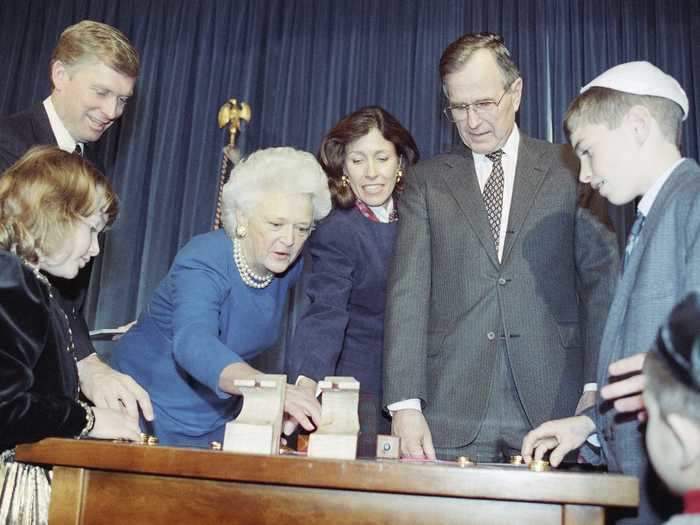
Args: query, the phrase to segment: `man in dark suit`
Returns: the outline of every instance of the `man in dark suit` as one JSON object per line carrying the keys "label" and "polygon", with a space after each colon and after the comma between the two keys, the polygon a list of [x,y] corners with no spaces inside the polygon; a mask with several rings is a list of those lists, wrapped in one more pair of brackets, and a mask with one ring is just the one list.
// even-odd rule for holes
{"label": "man in dark suit", "polygon": [[392,431],[401,438],[402,455],[449,458],[466,454],[480,461],[501,461],[504,454],[519,452],[522,438],[530,429],[556,414],[573,415],[578,403],[592,402],[592,394],[583,392],[594,387],[598,349],[617,268],[617,251],[613,235],[586,209],[580,207],[575,158],[570,148],[528,138],[518,130],[514,120],[521,101],[523,81],[500,37],[491,33],[467,34],[448,46],[441,59],[440,72],[447,101],[446,116],[454,122],[462,142],[450,152],[418,164],[408,178],[401,204],[398,234],[390,273],[385,323],[384,402],[393,416]]}
{"label": "man in dark suit", "polygon": [[637,476],[640,480],[640,505],[636,516],[626,516],[620,523],[651,524],[661,523],[673,513],[673,500],[653,473],[645,452],[643,429],[638,419],[644,419],[641,391],[645,382],[641,372],[646,352],[654,342],[657,331],[675,304],[690,292],[700,290],[700,169],[695,160],[682,158],[679,148],[682,122],[688,115],[688,98],[678,82],[648,62],[631,62],[611,68],[584,87],[567,112],[565,125],[571,142],[581,160],[580,180],[591,184],[614,204],[628,203],[639,197],[636,220],[626,246],[623,268],[604,330],[597,374],[602,400],[579,416],[547,422],[528,434],[523,443],[523,456],[539,458],[551,448],[550,462],[556,466],[564,454],[583,445],[580,452],[589,462],[606,464],[609,471]]}
{"label": "man in dark suit", "polygon": [[[115,28],[102,23],[85,20],[69,27],[62,33],[52,55],[50,65],[51,95],[28,110],[12,115],[0,117],[0,175],[29,149],[37,145],[55,145],[63,150],[85,156],[99,166],[89,145],[101,138],[102,134],[121,116],[133,91],[140,67],[138,53],[125,35]],[[89,275],[89,265],[73,280],[52,279],[69,319],[80,367],[93,367],[96,373],[80,375],[94,379],[93,384],[80,384],[83,389],[98,388],[105,391],[104,398],[132,413],[136,413],[135,402],[140,402],[150,417],[150,405],[147,394],[127,376],[117,375],[99,361],[94,352],[82,311]],[[90,399],[99,399],[100,395],[90,395]]]}

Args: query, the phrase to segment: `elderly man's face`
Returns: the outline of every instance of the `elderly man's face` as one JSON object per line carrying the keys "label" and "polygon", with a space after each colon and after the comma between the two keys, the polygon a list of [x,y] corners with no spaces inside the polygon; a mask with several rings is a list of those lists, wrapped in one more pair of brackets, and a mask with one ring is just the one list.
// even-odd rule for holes
{"label": "elderly man's face", "polygon": [[243,255],[251,270],[262,276],[272,273],[277,274],[283,273],[297,258],[313,227],[313,208],[310,194],[289,194],[272,192],[266,194],[248,214],[237,211],[237,224],[246,227],[247,235],[241,240]]}
{"label": "elderly man's face", "polygon": [[500,100],[498,106],[493,105],[493,110],[479,115],[470,109],[464,119],[455,123],[460,136],[465,145],[475,152],[481,154],[490,153],[502,147],[509,137],[514,125],[516,113],[520,104],[522,85],[522,80],[518,79],[506,90],[504,86],[503,76],[492,53],[486,49],[475,52],[466,64],[459,70],[445,76],[444,87],[450,105],[463,104],[491,101],[496,102]]}
{"label": "elderly man's face", "polygon": [[101,62],[96,60],[68,67],[59,61],[52,66],[52,77],[54,84],[52,100],[62,122],[72,137],[77,142],[93,142],[99,140],[104,132],[123,114],[127,101],[131,97],[136,79],[122,74]]}

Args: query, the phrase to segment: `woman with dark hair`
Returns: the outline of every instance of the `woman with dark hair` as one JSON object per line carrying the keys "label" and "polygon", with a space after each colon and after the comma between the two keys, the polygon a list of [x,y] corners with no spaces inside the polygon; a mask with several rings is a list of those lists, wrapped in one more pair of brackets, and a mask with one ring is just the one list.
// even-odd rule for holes
{"label": "woman with dark hair", "polygon": [[304,287],[306,303],[303,307],[287,357],[288,368],[299,384],[315,390],[318,381],[329,375],[352,376],[360,382],[360,455],[374,455],[374,444],[377,433],[389,433],[389,421],[381,415],[383,324],[388,267],[392,253],[398,217],[398,200],[403,187],[404,170],[417,162],[419,155],[415,141],[407,130],[391,115],[380,107],[364,107],[345,117],[332,128],[322,142],[319,153],[320,162],[326,173],[335,209],[319,226],[310,241],[309,250],[313,265]]}

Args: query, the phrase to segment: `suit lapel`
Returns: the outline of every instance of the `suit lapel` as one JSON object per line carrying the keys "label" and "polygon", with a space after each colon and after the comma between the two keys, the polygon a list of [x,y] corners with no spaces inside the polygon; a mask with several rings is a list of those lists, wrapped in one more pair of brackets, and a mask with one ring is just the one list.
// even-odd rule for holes
{"label": "suit lapel", "polygon": [[665,210],[669,207],[668,202],[676,186],[676,175],[684,171],[685,162],[682,162],[664,184],[656,198],[641,230],[633,250],[625,265],[624,271],[619,280],[612,305],[610,309],[603,339],[603,344],[606,350],[600,354],[606,356],[606,362],[601,364],[602,379],[607,382],[607,368],[610,363],[622,357],[621,353],[622,345],[617,344],[617,339],[622,336],[621,331],[626,313],[630,305],[630,299],[632,292],[635,287],[641,263],[645,256],[645,252],[649,246]]}
{"label": "suit lapel", "polygon": [[521,133],[512,198],[502,260],[507,261],[512,248],[522,229],[523,224],[543,183],[547,170],[547,166],[542,164],[539,154],[532,144],[528,137]]}
{"label": "suit lapel", "polygon": [[49,118],[45,108],[42,102],[41,102],[34,105],[30,110],[33,133],[37,144],[44,144],[57,145],[57,141],[50,124]]}
{"label": "suit lapel", "polygon": [[495,267],[499,266],[497,255],[481,191],[479,187],[471,151],[461,143],[453,149],[452,154],[446,161],[446,169],[439,172],[448,186],[451,194],[455,199],[480,241],[485,250]]}

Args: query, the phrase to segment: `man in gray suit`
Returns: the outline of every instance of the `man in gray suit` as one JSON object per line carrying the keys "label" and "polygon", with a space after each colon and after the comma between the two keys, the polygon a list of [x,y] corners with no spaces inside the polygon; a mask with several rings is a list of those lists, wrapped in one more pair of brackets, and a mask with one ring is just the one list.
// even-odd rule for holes
{"label": "man in gray suit", "polygon": [[400,202],[398,234],[390,274],[385,322],[384,403],[393,415],[392,432],[401,438],[401,451],[404,456],[452,458],[467,454],[481,461],[501,461],[504,454],[519,452],[522,437],[534,426],[555,416],[573,415],[578,402],[585,404],[584,382],[593,387],[599,344],[617,269],[617,252],[613,235],[586,209],[580,208],[576,160],[570,148],[529,138],[520,132],[514,120],[521,101],[523,81],[498,34],[466,34],[446,48],[439,66],[447,103],[445,114],[454,123],[462,141],[451,152],[420,163],[413,169]]}
{"label": "man in gray suit", "polygon": [[581,454],[591,462],[607,464],[608,470],[638,476],[641,484],[640,505],[637,515],[623,518],[620,523],[659,523],[673,511],[673,501],[653,474],[645,453],[643,433],[639,421],[645,419],[641,391],[645,380],[640,372],[647,350],[653,345],[656,332],[675,304],[689,292],[700,289],[700,167],[692,160],[682,158],[679,148],[682,122],[688,115],[688,98],[678,82],[647,62],[632,62],[614,67],[593,80],[572,103],[566,117],[567,133],[581,161],[580,177],[617,205],[639,198],[637,217],[627,244],[623,268],[603,335],[598,372],[602,401],[582,415],[546,423],[528,434],[523,443],[523,456],[539,458],[551,448],[550,462],[556,466],[567,452],[582,446]]}

